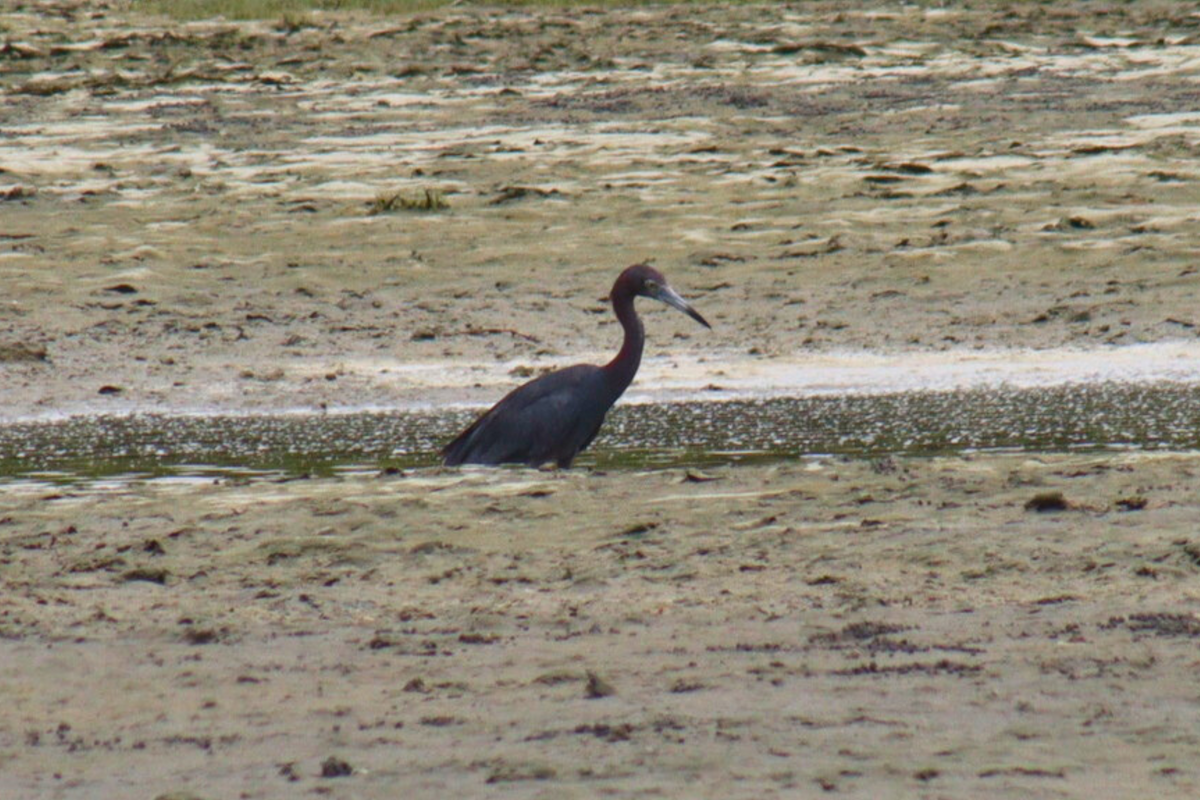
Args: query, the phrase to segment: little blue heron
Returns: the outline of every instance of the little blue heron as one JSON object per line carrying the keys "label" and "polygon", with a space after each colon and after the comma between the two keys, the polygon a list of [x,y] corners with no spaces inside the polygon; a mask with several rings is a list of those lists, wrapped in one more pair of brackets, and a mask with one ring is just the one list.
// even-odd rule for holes
{"label": "little blue heron", "polygon": [[661,273],[644,263],[626,268],[614,282],[611,294],[612,307],[624,331],[624,341],[617,355],[604,367],[584,364],[572,366],[538,377],[513,390],[443,449],[445,465],[520,463],[535,467],[554,461],[560,468],[568,468],[578,453],[585,449],[596,436],[608,411],[631,383],[640,365],[645,336],[633,302],[638,295],[656,299],[683,312],[709,329],[709,323],[668,285]]}

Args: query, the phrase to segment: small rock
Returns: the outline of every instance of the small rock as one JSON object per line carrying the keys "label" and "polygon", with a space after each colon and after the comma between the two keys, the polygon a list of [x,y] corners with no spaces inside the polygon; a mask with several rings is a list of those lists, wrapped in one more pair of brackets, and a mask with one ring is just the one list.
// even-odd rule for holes
{"label": "small rock", "polygon": [[1025,503],[1024,508],[1029,511],[1034,511],[1040,513],[1047,513],[1065,511],[1070,507],[1061,491],[1051,491],[1037,494]]}
{"label": "small rock", "polygon": [[1146,497],[1138,495],[1117,499],[1116,504],[1122,511],[1139,511],[1144,509],[1147,505],[1148,501]]}
{"label": "small rock", "polygon": [[125,582],[137,582],[135,581],[154,583],[161,585],[166,584],[170,574],[168,570],[160,568],[138,567],[125,572],[120,578]]}
{"label": "small rock", "polygon": [[336,778],[350,776],[353,772],[353,767],[347,762],[334,756],[331,756],[322,763],[321,772],[321,778]]}
{"label": "small rock", "polygon": [[634,537],[641,536],[654,530],[659,527],[658,522],[650,522],[646,523],[639,523],[628,527],[619,534],[624,537]]}
{"label": "small rock", "polygon": [[211,628],[201,628],[189,627],[184,632],[182,636],[186,643],[194,645],[207,645],[217,642],[220,636],[220,632]]}

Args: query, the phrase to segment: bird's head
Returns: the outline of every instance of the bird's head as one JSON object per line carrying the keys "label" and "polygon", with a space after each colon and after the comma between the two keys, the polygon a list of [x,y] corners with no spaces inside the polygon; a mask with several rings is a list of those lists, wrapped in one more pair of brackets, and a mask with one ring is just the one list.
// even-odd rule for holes
{"label": "bird's head", "polygon": [[712,327],[692,306],[670,287],[665,278],[660,272],[647,264],[637,264],[627,268],[618,279],[618,286],[625,284],[634,295],[655,299],[677,309],[686,314],[707,328]]}

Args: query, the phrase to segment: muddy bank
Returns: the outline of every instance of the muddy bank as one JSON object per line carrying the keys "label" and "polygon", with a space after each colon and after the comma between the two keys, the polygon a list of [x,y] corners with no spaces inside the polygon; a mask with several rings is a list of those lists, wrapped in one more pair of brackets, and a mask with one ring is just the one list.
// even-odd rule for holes
{"label": "muddy bank", "polygon": [[[239,485],[144,483],[80,492],[33,487],[5,489],[0,570],[6,590],[0,625],[0,678],[10,699],[0,730],[0,786],[8,797],[121,797],[188,791],[204,796],[282,797],[314,792],[335,797],[392,797],[396,793],[528,797],[702,793],[714,797],[782,797],[836,791],[866,796],[1191,797],[1199,790],[1200,714],[1195,691],[1200,464],[1193,455],[819,461],[807,465],[622,474],[509,471],[455,472]],[[353,775],[321,777],[329,758],[345,761]]]}
{"label": "muddy bank", "polygon": [[[23,412],[204,407],[230,410],[489,400],[494,388],[428,387],[412,370],[473,369],[498,364],[516,377],[547,362],[603,357],[619,335],[602,299],[619,267],[651,257],[717,326],[711,334],[651,310],[649,355],[767,365],[826,352],[925,352],[959,348],[1103,347],[1198,336],[1196,114],[1197,19],[1186,4],[1145,5],[846,10],[828,4],[544,11],[453,10],[398,19],[314,14],[310,24],[179,22],[72,4],[7,16],[3,96],[0,344],[6,408]],[[404,210],[428,190],[446,201],[442,211]]]}

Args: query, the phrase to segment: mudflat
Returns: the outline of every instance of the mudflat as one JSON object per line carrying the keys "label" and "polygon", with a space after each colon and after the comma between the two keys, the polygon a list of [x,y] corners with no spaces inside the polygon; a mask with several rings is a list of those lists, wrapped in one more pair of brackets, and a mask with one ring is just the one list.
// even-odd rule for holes
{"label": "mudflat", "polygon": [[844,12],[838,4],[687,5],[618,10],[451,10],[405,18],[312,15],[311,24],[175,22],[80,4],[6,15],[0,238],[0,360],[6,369],[4,415],[77,411],[310,408],[367,404],[489,402],[504,384],[546,363],[607,357],[620,336],[604,298],[622,266],[649,259],[717,326],[711,335],[665,309],[648,308],[649,356],[706,361],[714,382],[741,368],[833,352],[912,352],[1120,345],[1198,337],[1197,210],[1196,17],[1186,3],[1095,10],[1090,3]]}
{"label": "mudflat", "polygon": [[860,796],[1189,797],[1197,790],[1197,693],[1200,460],[1194,453],[837,461],[640,473],[424,470],[369,478],[197,485],[155,481],[87,491],[6,489],[3,533],[3,787],[8,797],[235,796],[553,796],[811,796],[834,791]]}
{"label": "mudflat", "polygon": [[[650,393],[684,370],[716,400],[739,376],[852,352],[921,359],[1071,348],[1121,359],[1131,345],[1196,343],[1200,19],[1188,3],[844,10],[837,4],[506,10],[460,7],[399,18],[327,13],[279,21],[182,23],[118,7],[63,3],[5,14],[0,152],[0,417],[21,420],[62,414],[419,407],[485,403],[541,368],[611,354],[619,334],[603,297],[620,267],[650,258],[715,326],[709,333],[664,310],[645,308],[649,361],[640,385]],[[930,458],[810,458],[699,470],[448,471],[425,469],[294,479],[0,483],[0,795],[19,798],[516,796],[1196,797],[1199,791],[1200,463],[1194,453],[971,453]]]}

